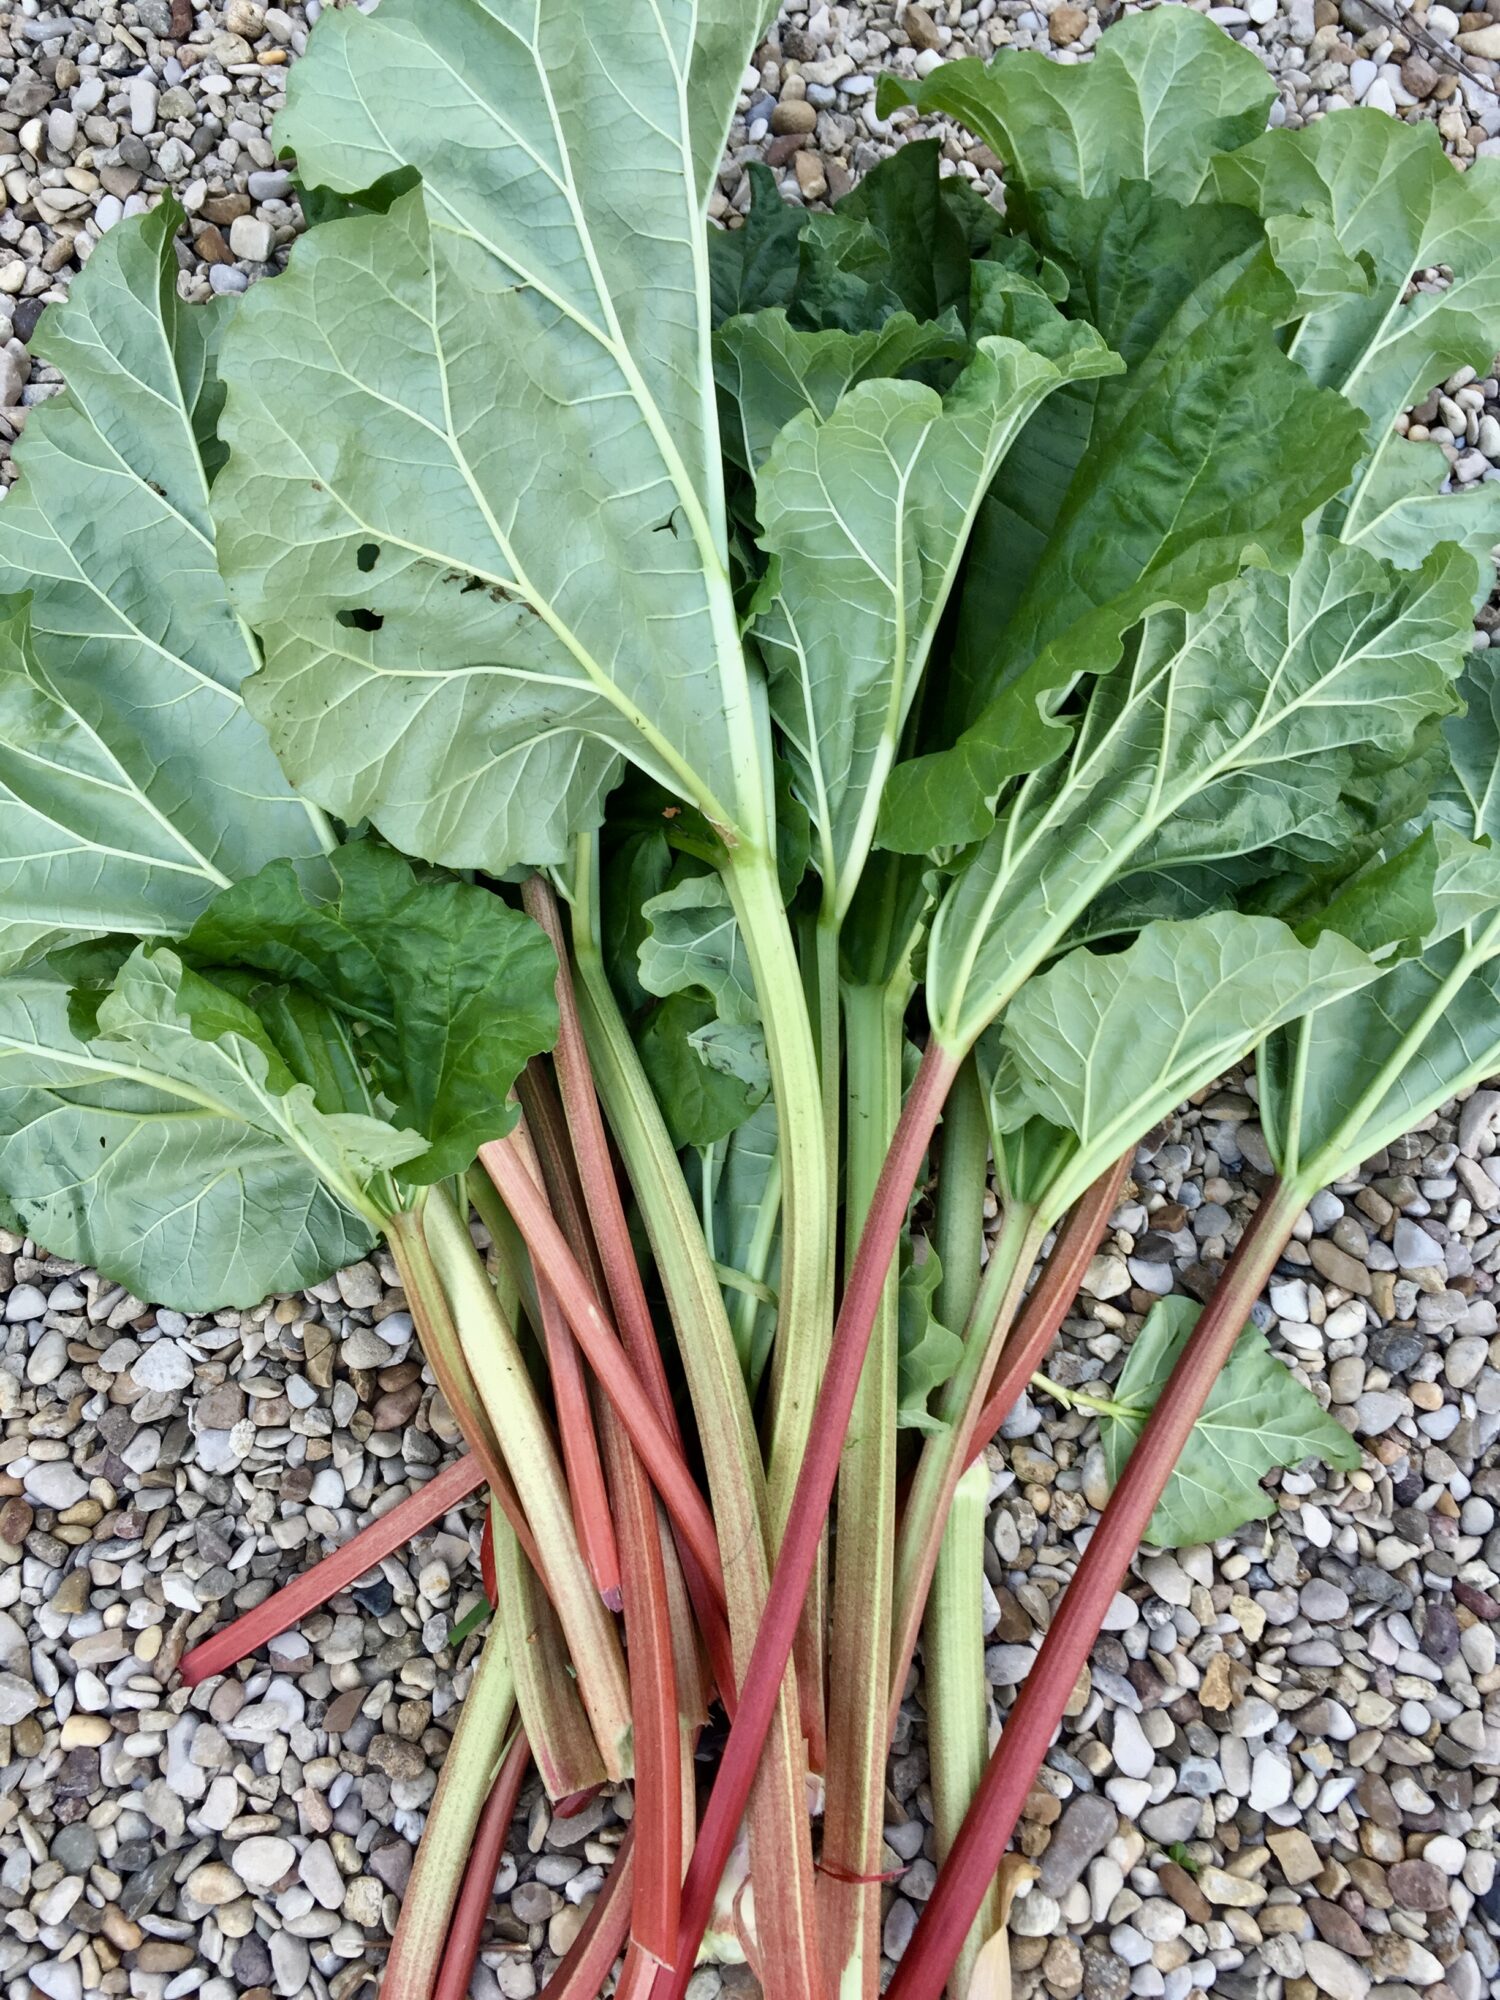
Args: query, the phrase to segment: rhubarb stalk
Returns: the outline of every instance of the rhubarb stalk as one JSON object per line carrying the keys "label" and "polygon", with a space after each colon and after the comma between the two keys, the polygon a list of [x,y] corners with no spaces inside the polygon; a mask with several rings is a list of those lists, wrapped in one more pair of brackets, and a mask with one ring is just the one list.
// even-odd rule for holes
{"label": "rhubarb stalk", "polygon": [[619,1414],[675,1525],[680,1529],[721,1601],[724,1587],[714,1520],[677,1446],[629,1362],[618,1337],[560,1229],[513,1136],[483,1144],[479,1156],[520,1229],[539,1272],[544,1270],[600,1383]]}
{"label": "rhubarb stalk", "polygon": [[455,1461],[367,1525],[341,1547],[182,1658],[178,1673],[189,1687],[227,1669],[297,1623],[368,1572],[484,1484],[485,1472],[471,1453]]}
{"label": "rhubarb stalk", "polygon": [[[544,1268],[535,1271],[538,1304],[556,1415],[556,1424],[580,1545],[602,1599],[611,1611],[619,1611],[622,1603],[619,1555],[581,1352]],[[531,1130],[523,1117],[513,1136],[539,1189],[547,1189]],[[538,1131],[547,1109],[535,1080],[524,1100],[538,1113]]]}
{"label": "rhubarb stalk", "polygon": [[[737,1686],[742,1684],[764,1608],[769,1568],[765,1485],[752,1414],[720,1287],[677,1156],[607,978],[599,945],[596,843],[586,837],[577,842],[572,921],[581,1015],[603,1104],[639,1202],[664,1289],[692,1402],[723,1546],[736,1552],[726,1577]],[[793,1679],[783,1659],[775,1674],[757,1743],[768,1744],[754,1771],[749,1827],[758,1927],[777,1947],[766,1969],[790,2000],[807,2000],[819,1983],[806,1768]],[[675,1973],[660,1974],[657,1989],[691,1966],[717,1883],[684,1960],[679,1954]]]}
{"label": "rhubarb stalk", "polygon": [[834,1332],[785,1535],[773,1574],[761,1625],[747,1669],[741,1676],[741,1704],[728,1738],[683,1891],[683,1914],[676,1970],[656,1988],[656,2000],[681,2000],[754,1779],[815,1567],[868,1343],[905,1219],[910,1196],[960,1058],[935,1039],[924,1054],[880,1174]]}
{"label": "rhubarb stalk", "polygon": [[589,1794],[607,1780],[628,1775],[629,1741],[609,1745],[610,1769],[600,1755],[605,1750],[580,1698],[582,1675],[575,1681],[563,1630],[540,1581],[504,1521],[492,1514],[497,1585],[497,1625],[504,1630],[515,1682],[516,1698],[539,1774],[550,1799],[560,1803]]}
{"label": "rhubarb stalk", "polygon": [[[629,1688],[615,1624],[593,1585],[575,1534],[570,1497],[550,1428],[510,1326],[471,1239],[467,1225],[440,1186],[430,1189],[423,1216],[422,1246],[443,1293],[451,1302],[465,1358],[486,1405],[505,1424],[507,1460],[535,1535],[541,1562],[537,1570],[560,1620],[583,1700],[611,1775],[622,1775],[628,1767],[631,1728]],[[540,1765],[543,1747],[533,1735],[533,1747]],[[497,1559],[500,1537],[496,1522]]]}
{"label": "rhubarb stalk", "polygon": [[531,1759],[525,1731],[518,1729],[510,1742],[480,1816],[458,1899],[454,1908],[439,1975],[431,2000],[466,2000],[482,1940],[484,1924],[494,1897],[495,1883],[510,1826]]}
{"label": "rhubarb stalk", "polygon": [[1014,1408],[1038,1364],[1049,1349],[1080,1286],[1116,1204],[1134,1151],[1134,1146],[1094,1182],[1071,1210],[1004,1346],[993,1380],[969,1441],[970,1461],[976,1460]]}
{"label": "rhubarb stalk", "polygon": [[[880,1976],[880,1908],[887,1738],[883,1720],[889,1649],[895,1533],[897,1376],[898,1366],[897,1275],[886,1274],[838,1474],[840,1530],[834,1555],[829,1685],[827,1783],[818,1899],[828,1989],[852,2000],[875,2000]],[[847,1081],[846,1228],[852,1245],[870,1205],[900,1111],[902,1030],[907,981],[890,988],[848,986],[844,993]]]}
{"label": "rhubarb stalk", "polygon": [[932,1896],[889,1990],[890,2000],[937,2000],[974,1920],[1110,1603],[1119,1588],[1198,1416],[1303,1208],[1301,1191],[1273,1181],[1248,1225],[1159,1398],[1055,1614]]}
{"label": "rhubarb stalk", "polygon": [[[405,1896],[381,1987],[382,2000],[432,2000],[434,1972],[441,1962],[450,1921],[481,1814],[501,1766],[515,1703],[515,1682],[505,1637],[497,1620],[487,1636],[445,1758]],[[503,1538],[515,1547],[514,1537],[506,1530]]]}

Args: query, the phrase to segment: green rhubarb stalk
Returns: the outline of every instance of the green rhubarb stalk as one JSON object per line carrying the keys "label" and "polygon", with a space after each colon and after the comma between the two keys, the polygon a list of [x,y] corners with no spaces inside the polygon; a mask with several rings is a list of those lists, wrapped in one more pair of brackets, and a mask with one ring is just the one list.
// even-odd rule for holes
{"label": "green rhubarb stalk", "polygon": [[767,1047],[777,1114],[782,1183],[782,1236],[777,1328],[772,1360],[772,1422],[768,1483],[773,1536],[779,1544],[807,1441],[831,1332],[831,1213],[822,1078],[804,991],[773,858],[753,850],[733,854],[724,872],[753,972]]}
{"label": "green rhubarb stalk", "polygon": [[[930,1773],[939,1861],[945,1858],[983,1773],[989,1749],[988,1690],[984,1667],[983,1592],[984,1531],[989,1479],[983,1463],[973,1465],[958,1480],[942,1537],[923,1626],[923,1689],[927,1712]],[[944,1110],[933,1246],[943,1266],[935,1307],[939,1323],[951,1328],[968,1327],[980,1284],[989,1157],[989,1129],[979,1068],[971,1055],[959,1073]],[[1002,1921],[998,1883],[991,1891],[957,1961],[955,1986],[966,1994],[981,1950]]]}
{"label": "green rhubarb stalk", "polygon": [[[496,1416],[509,1467],[541,1554],[546,1592],[556,1610],[578,1675],[580,1692],[610,1776],[623,1777],[630,1769],[631,1718],[628,1680],[614,1622],[598,1596],[578,1544],[567,1485],[546,1418],[516,1340],[463,1220],[441,1187],[434,1187],[427,1198],[419,1243],[451,1304],[464,1355],[486,1408]],[[542,1748],[532,1736],[539,1763]]]}
{"label": "green rhubarb stalk", "polygon": [[[989,1696],[984,1664],[983,1568],[989,1473],[983,1461],[972,1464],[958,1481],[936,1566],[923,1629],[923,1674],[935,1838],[939,1863],[946,1859],[985,1770],[989,1749]],[[998,1879],[990,1888],[956,1960],[952,1984],[957,1993],[967,1995],[980,1951],[1002,1924]]]}
{"label": "green rhubarb stalk", "polygon": [[[829,1989],[845,2000],[872,2000],[879,1990],[881,1871],[887,1738],[884,1725],[895,1545],[898,1282],[894,1268],[886,1277],[861,1374],[848,1436],[840,1460],[838,1495],[840,1529],[834,1553],[830,1651],[827,1783],[818,1903]],[[847,986],[843,994],[847,1072],[846,1230],[852,1253],[900,1114],[902,1027],[909,982],[904,975],[889,987]]]}
{"label": "green rhubarb stalk", "polygon": [[954,1492],[969,1461],[967,1442],[1005,1336],[1017,1309],[1048,1224],[1031,1205],[1014,1201],[1006,1207],[972,1310],[959,1367],[940,1393],[937,1414],[945,1428],[926,1439],[898,1532],[893,1637],[889,1671],[888,1728],[893,1731]]}
{"label": "green rhubarb stalk", "polygon": [[492,1531],[497,1590],[497,1622],[504,1631],[515,1680],[517,1702],[535,1762],[550,1800],[568,1802],[592,1792],[615,1773],[606,1771],[597,1736],[580,1695],[581,1675],[577,1675],[560,1622],[541,1584],[502,1517],[492,1509]]}
{"label": "green rhubarb stalk", "polygon": [[[723,1576],[739,1687],[753,1651],[769,1586],[769,1523],[764,1476],[750,1404],[720,1286],[675,1149],[610,986],[599,943],[596,842],[586,836],[577,843],[570,913],[580,1012],[597,1087],[640,1208],[664,1292],[687,1382],[722,1545],[735,1553]],[[807,1809],[807,1769],[793,1673],[783,1666],[773,1682],[765,1742],[750,1797],[749,1828],[758,1930],[774,1947],[764,1964],[766,1990],[776,1981],[778,2000],[803,2000],[817,1991],[821,1973],[816,1944],[812,1855]],[[697,1939],[687,1953],[690,1972]]]}
{"label": "green rhubarb stalk", "polygon": [[[516,1687],[504,1631],[497,1619],[487,1635],[441,1771],[402,1906],[381,1989],[383,2000],[429,2000],[476,1829],[504,1756],[515,1705]],[[520,1551],[502,1517],[497,1517],[496,1536]]]}

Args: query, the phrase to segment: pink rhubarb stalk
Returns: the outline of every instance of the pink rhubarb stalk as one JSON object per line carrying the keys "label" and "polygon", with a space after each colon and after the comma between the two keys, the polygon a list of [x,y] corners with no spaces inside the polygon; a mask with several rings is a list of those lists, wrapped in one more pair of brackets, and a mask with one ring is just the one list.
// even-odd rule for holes
{"label": "pink rhubarb stalk", "polygon": [[617,1411],[674,1522],[681,1531],[720,1603],[724,1602],[724,1584],[713,1517],[679,1449],[644,1388],[520,1152],[513,1135],[482,1145],[479,1157],[520,1230],[539,1271],[545,1271],[596,1376]]}
{"label": "pink rhubarb stalk", "polygon": [[545,1988],[547,2000],[597,2000],[629,1934],[635,1871],[633,1848],[636,1830],[632,1827],[626,1834],[613,1865],[579,1933]]}
{"label": "pink rhubarb stalk", "polygon": [[[553,1057],[581,1192],[607,1294],[627,1357],[681,1456],[685,1453],[671,1392],[626,1216],[580,1016],[568,950],[556,898],[544,877],[534,874],[523,888],[526,912],[544,929],[557,954],[559,1031]],[[734,1704],[733,1656],[726,1614],[689,1546],[679,1535],[678,1548],[684,1578],[727,1711],[732,1715]]]}
{"label": "pink rhubarb stalk", "polygon": [[485,1481],[485,1472],[472,1455],[465,1455],[392,1507],[316,1565],[184,1656],[178,1672],[189,1687],[224,1671],[300,1621],[356,1581],[477,1490]]}
{"label": "pink rhubarb stalk", "polygon": [[459,1896],[453,1912],[439,1976],[432,1992],[432,2000],[464,2000],[469,1990],[507,1836],[530,1761],[530,1748],[523,1730],[518,1730],[500,1767],[479,1820]]}
{"label": "pink rhubarb stalk", "polygon": [[[622,1606],[620,1561],[582,1357],[560,1303],[544,1269],[535,1269],[537,1298],[556,1412],[556,1424],[580,1547],[604,1603],[615,1612]],[[531,1134],[524,1121],[518,1127],[514,1138],[540,1191],[546,1186]]]}
{"label": "pink rhubarb stalk", "polygon": [[732,1725],[683,1889],[683,1911],[675,1970],[658,1977],[654,2000],[682,2000],[753,1783],[815,1566],[868,1344],[906,1215],[909,1199],[959,1060],[935,1040],[925,1052],[878,1181],[837,1320],[782,1543],[771,1580],[759,1633],[741,1684],[740,1709]]}
{"label": "pink rhubarb stalk", "polygon": [[1267,1192],[1216,1287],[1153,1410],[1049,1627],[926,1910],[888,1991],[888,2000],[937,2000],[992,1881],[1023,1805],[1102,1624],[1215,1380],[1225,1364],[1301,1210],[1302,1199],[1275,1181]]}

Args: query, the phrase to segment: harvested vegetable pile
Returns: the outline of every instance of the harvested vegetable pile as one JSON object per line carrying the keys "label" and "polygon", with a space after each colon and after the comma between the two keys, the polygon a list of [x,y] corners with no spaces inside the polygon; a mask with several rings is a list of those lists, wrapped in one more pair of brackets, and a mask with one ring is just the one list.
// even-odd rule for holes
{"label": "harvested vegetable pile", "polygon": [[[942,1873],[890,1990],[900,2000],[991,1993],[1004,1983],[1007,1840],[1135,1547],[1210,1540],[1272,1509],[1267,1472],[1360,1453],[1246,1319],[1313,1194],[1500,1065],[1499,705],[1469,632],[1500,526],[1495,486],[1446,493],[1443,452],[1395,432],[1413,398],[1500,345],[1500,167],[1455,171],[1432,130],[1353,111],[1298,132],[1265,131],[1271,86],[1259,62],[1186,8],[1126,20],[1087,66],[949,63],[882,99],[954,114],[1006,164],[1004,218],[913,143],[823,215],[782,205],[767,175],[741,229],[709,233],[706,202],[763,4],[550,6],[535,27],[477,0],[390,0],[320,20],[281,120],[316,222],[281,277],[205,308],[176,299],[170,203],[112,230],[38,340],[69,386],[27,424],[0,524],[0,950],[0,1221],[168,1306],[206,1312],[318,1282],[383,1239],[470,1457],[313,1574],[184,1658],[189,1682],[232,1665],[483,1480],[493,1616],[384,1973],[386,1998],[466,1991],[506,1825],[530,1764],[560,1804],[630,1779],[634,1832],[549,1993],[589,2000],[624,1950],[619,1992],[679,2000],[701,1947],[748,1957],[773,2000],[877,1992],[885,1759],[920,1634]],[[984,1448],[1040,1370],[1142,1137],[1179,1102],[1249,1059],[1276,1172],[1205,1306],[1164,1299],[1099,1413],[1114,1494],[991,1755],[980,1626]],[[993,1158],[1005,1208],[986,1258],[983,1201]]]}

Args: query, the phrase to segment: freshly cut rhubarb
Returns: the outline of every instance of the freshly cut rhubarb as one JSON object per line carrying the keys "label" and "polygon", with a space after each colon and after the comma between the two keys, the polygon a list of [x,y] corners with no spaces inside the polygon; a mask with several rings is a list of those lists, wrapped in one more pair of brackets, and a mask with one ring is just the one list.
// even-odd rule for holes
{"label": "freshly cut rhubarb", "polygon": [[[513,1779],[517,1791],[525,1770],[525,1739],[514,1735],[515,1680],[505,1636],[497,1619],[486,1638],[441,1771],[387,1963],[381,1990],[385,2000],[433,2000],[435,1975],[441,1963],[446,1974],[445,1947],[478,1830],[503,1778]],[[494,1863],[484,1883],[486,1906],[494,1878]],[[505,1805],[507,1822],[516,1800],[513,1792]]]}
{"label": "freshly cut rhubarb", "polygon": [[339,1548],[218,1633],[183,1655],[178,1672],[188,1687],[224,1671],[300,1621],[371,1570],[484,1485],[484,1472],[472,1456],[464,1455],[386,1511]]}
{"label": "freshly cut rhubarb", "polygon": [[525,1731],[517,1729],[495,1777],[475,1831],[473,1847],[463,1872],[463,1883],[453,1910],[438,1980],[432,1990],[432,2000],[466,2000],[482,1940],[484,1923],[494,1897],[495,1881],[531,1757]]}

